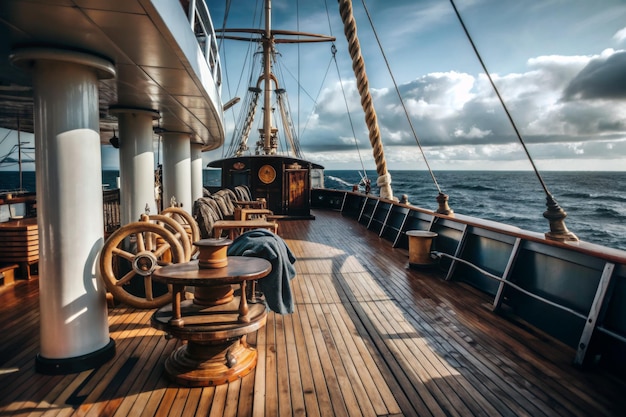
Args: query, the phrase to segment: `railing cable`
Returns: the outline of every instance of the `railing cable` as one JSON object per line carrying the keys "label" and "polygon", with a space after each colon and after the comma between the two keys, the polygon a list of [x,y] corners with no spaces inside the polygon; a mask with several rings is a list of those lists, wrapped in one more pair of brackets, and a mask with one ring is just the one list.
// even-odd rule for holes
{"label": "railing cable", "polygon": [[426,165],[439,194],[442,194],[442,191],[431,168],[422,146],[416,132],[403,99],[394,76],[375,27],[368,9],[365,3],[365,0],[362,0],[363,7],[367,16],[374,35],[391,78],[396,92],[413,135]]}
{"label": "railing cable", "polygon": [[354,140],[355,145],[364,176],[363,178],[367,180],[367,174],[357,141],[355,130],[350,111],[347,98],[342,79],[340,73],[339,67],[336,58],[336,54],[337,50],[335,45],[333,43],[332,48],[332,58],[335,64],[335,66],[339,80],[339,82],[344,100],[344,101],[349,122]]}
{"label": "railing cable", "polygon": [[548,189],[534,162],[518,129],[515,122],[491,76],[454,2],[454,0],[450,0],[452,7],[475,54],[503,108],[506,115],[536,175],[546,195],[547,206],[548,210],[543,215],[550,223],[550,227],[551,231],[545,234],[546,238],[563,241],[578,241],[578,238],[571,232],[567,228],[564,223],[566,215],[565,211],[560,207],[555,199]]}

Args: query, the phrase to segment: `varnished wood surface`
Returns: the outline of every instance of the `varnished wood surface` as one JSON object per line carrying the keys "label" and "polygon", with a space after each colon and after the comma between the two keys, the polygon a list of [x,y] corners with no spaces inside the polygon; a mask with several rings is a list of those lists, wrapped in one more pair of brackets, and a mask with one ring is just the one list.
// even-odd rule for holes
{"label": "varnished wood surface", "polygon": [[98,369],[67,376],[44,376],[34,372],[34,358],[38,350],[39,329],[37,281],[21,282],[0,291],[0,415],[47,416],[151,416],[155,415],[258,416],[473,416],[626,416],[626,384],[596,370],[584,372],[570,365],[574,356],[572,349],[523,324],[515,323],[489,311],[490,299],[465,285],[446,281],[436,271],[422,272],[407,269],[408,251],[392,249],[390,243],[334,212],[315,211],[316,220],[281,222],[281,235],[297,257],[297,277],[292,281],[296,302],[295,314],[282,316],[270,313],[265,326],[247,338],[259,350],[259,361],[255,370],[240,380],[216,387],[184,388],[171,383],[164,377],[163,362],[181,342],[167,338],[149,325],[153,310],[138,310],[119,305],[109,311],[111,337],[116,341],[117,353],[114,359]]}
{"label": "varnished wood surface", "polygon": [[271,271],[271,264],[268,260],[238,256],[229,256],[227,267],[214,269],[210,268],[199,268],[197,260],[181,264],[172,264],[157,270],[153,274],[153,279],[170,284],[197,285],[213,285],[234,284],[246,280],[252,280],[264,277]]}

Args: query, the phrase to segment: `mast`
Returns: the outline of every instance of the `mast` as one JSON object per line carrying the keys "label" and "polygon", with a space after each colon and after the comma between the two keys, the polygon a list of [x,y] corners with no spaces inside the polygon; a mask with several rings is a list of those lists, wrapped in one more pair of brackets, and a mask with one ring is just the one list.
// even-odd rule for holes
{"label": "mast", "polygon": [[[262,49],[262,73],[257,82],[256,87],[250,87],[249,91],[256,95],[253,101],[249,103],[246,117],[239,145],[235,149],[235,155],[240,156],[247,148],[248,132],[254,118],[258,95],[263,91],[263,119],[262,126],[259,131],[261,137],[257,144],[257,150],[266,155],[274,155],[278,152],[277,128],[272,126],[272,87],[277,92],[285,92],[280,87],[276,78],[272,71],[272,62],[275,45],[287,43],[302,43],[335,42],[335,37],[311,33],[285,30],[278,30],[272,29],[271,14],[271,0],[264,0],[265,19],[263,28],[249,29],[237,28],[225,29],[215,29],[217,33],[224,39],[261,43]],[[281,118],[288,114],[287,110],[281,110]],[[283,102],[279,100],[279,107]],[[290,138],[291,143],[296,141]],[[244,34],[253,36],[242,36]]]}
{"label": "mast", "polygon": [[264,70],[263,76],[264,80],[264,109],[263,132],[263,146],[264,154],[268,155],[272,153],[271,132],[271,55],[273,44],[273,36],[271,30],[271,0],[265,0],[265,31],[263,41],[263,48]]}

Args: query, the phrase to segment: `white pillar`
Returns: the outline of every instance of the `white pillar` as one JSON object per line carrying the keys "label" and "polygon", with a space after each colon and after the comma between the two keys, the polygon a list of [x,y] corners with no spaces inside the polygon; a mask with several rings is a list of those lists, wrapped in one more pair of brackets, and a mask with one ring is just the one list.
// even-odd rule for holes
{"label": "white pillar", "polygon": [[203,197],[203,162],[201,152],[203,145],[201,144],[192,142],[190,145],[191,153],[191,197],[192,203],[199,199]]}
{"label": "white pillar", "polygon": [[120,145],[119,149],[120,161],[120,221],[122,226],[138,220],[145,210],[147,204],[151,214],[158,214],[155,196],[155,174],[153,140],[153,129],[152,122],[159,118],[159,112],[152,110],[116,107],[109,110],[110,114],[115,114],[118,118]]}
{"label": "white pillar", "polygon": [[15,65],[32,69],[33,77],[37,204],[39,235],[39,265],[41,350],[36,361],[36,368],[39,372],[58,374],[77,372],[99,366],[115,355],[115,343],[109,338],[105,287],[95,274],[97,257],[103,244],[103,211],[98,91],[98,78],[112,77],[116,74],[113,64],[102,58],[72,51],[38,48],[15,50],[10,57]]}
{"label": "white pillar", "polygon": [[163,143],[163,203],[164,208],[169,207],[172,197],[174,197],[178,205],[191,214],[192,212],[191,187],[190,139],[190,134],[182,132],[167,132],[162,133]]}

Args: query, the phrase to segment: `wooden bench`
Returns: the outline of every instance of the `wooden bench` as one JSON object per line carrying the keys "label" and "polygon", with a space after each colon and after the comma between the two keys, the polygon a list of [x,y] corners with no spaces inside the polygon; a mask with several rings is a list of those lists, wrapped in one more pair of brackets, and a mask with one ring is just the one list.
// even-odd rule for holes
{"label": "wooden bench", "polygon": [[18,264],[21,278],[26,279],[31,279],[31,265],[36,264],[39,260],[39,247],[37,218],[26,218],[24,219],[16,220],[0,223],[0,263]]}
{"label": "wooden bench", "polygon": [[241,233],[247,230],[258,229],[258,228],[267,229],[277,233],[278,225],[276,222],[271,222],[264,220],[218,220],[213,225],[213,235],[215,238],[219,238],[224,230],[228,230],[229,236],[230,239],[234,239]]}
{"label": "wooden bench", "polygon": [[254,216],[259,216],[262,218],[266,218],[266,216],[274,215],[272,211],[267,209],[247,208],[240,208],[236,207],[234,213],[234,220],[251,220],[257,217]]}
{"label": "wooden bench", "polygon": [[235,200],[234,203],[235,204],[244,208],[266,209],[266,201],[264,200]]}
{"label": "wooden bench", "polygon": [[15,277],[15,270],[20,266],[17,264],[8,264],[4,265],[0,265],[0,280],[2,285],[6,286],[14,283]]}

